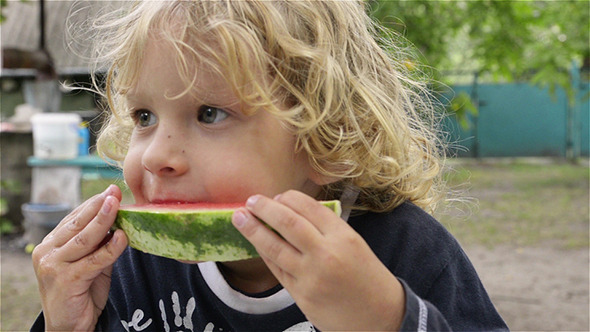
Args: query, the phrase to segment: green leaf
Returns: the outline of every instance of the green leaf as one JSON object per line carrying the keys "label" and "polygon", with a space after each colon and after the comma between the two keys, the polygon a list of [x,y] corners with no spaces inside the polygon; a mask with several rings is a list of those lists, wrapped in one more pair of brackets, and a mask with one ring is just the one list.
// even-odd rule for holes
{"label": "green leaf", "polygon": [[466,130],[470,128],[472,124],[470,120],[470,116],[474,117],[478,117],[478,110],[470,96],[465,92],[460,92],[451,100],[449,108],[450,113],[455,117],[457,121],[464,130]]}

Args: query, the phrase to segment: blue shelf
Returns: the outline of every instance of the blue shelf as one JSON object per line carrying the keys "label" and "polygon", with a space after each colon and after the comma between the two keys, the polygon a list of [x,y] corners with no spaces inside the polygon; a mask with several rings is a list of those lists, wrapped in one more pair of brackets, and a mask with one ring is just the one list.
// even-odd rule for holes
{"label": "blue shelf", "polygon": [[106,178],[122,178],[122,173],[120,168],[113,164],[108,163],[101,158],[95,155],[89,155],[87,156],[82,156],[70,159],[65,159],[61,160],[55,159],[43,159],[32,156],[27,159],[27,165],[31,167],[80,167],[84,175],[97,175]]}

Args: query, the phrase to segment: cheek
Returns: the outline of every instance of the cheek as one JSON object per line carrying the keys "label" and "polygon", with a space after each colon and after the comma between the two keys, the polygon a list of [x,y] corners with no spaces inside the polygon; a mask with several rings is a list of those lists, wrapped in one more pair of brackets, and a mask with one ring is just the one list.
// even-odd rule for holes
{"label": "cheek", "polygon": [[307,180],[307,171],[309,167],[306,156],[294,155],[288,148],[267,150],[267,148],[260,146],[248,153],[237,153],[233,162],[226,162],[222,167],[216,167],[215,176],[209,176],[210,185],[217,186],[215,192],[226,198],[230,197],[235,201],[243,201],[253,194],[261,194],[271,197],[290,189],[302,190]]}
{"label": "cheek", "polygon": [[141,163],[141,156],[136,152],[132,149],[130,149],[127,154],[124,160],[123,165],[123,174],[125,182],[134,195],[141,186],[141,177],[143,173]]}
{"label": "cheek", "polygon": [[244,148],[233,147],[218,150],[215,158],[209,158],[193,163],[199,166],[193,168],[193,178],[198,172],[198,180],[194,182],[199,183],[208,194],[211,201],[226,202],[243,202],[252,195],[256,194],[273,195],[272,184],[278,182],[269,166],[257,151],[251,150],[249,154]]}
{"label": "cheek", "polygon": [[200,180],[202,184],[210,195],[213,201],[238,202],[243,202],[249,197],[254,194],[268,194],[268,184],[269,174],[263,170],[258,160],[243,158],[237,158],[218,165],[208,171],[201,172]]}

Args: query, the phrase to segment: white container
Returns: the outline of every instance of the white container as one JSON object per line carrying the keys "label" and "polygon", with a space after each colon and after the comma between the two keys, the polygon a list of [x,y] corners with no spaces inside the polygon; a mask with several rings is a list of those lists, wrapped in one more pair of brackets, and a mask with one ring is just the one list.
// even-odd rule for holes
{"label": "white container", "polygon": [[42,241],[59,223],[72,209],[68,204],[43,204],[25,203],[20,207],[25,218],[25,232],[24,236],[28,242],[36,245],[42,242]]}
{"label": "white container", "polygon": [[43,159],[70,159],[78,156],[79,134],[79,128],[81,121],[80,115],[73,113],[40,113],[35,115],[31,118],[35,157]]}
{"label": "white container", "polygon": [[76,206],[80,204],[80,200],[81,194],[80,189],[81,173],[82,175],[81,167],[59,166],[37,166],[32,168],[31,195],[31,203],[44,204],[67,204],[71,206]]}

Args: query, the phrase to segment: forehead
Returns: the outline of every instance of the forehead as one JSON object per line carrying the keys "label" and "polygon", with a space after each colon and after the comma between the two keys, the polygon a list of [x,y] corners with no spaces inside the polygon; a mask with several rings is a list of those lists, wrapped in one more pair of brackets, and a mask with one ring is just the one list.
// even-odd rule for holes
{"label": "forehead", "polygon": [[[174,69],[185,87],[184,92],[193,93],[200,89],[210,91],[215,91],[218,95],[230,92],[247,104],[260,105],[262,100],[265,105],[270,105],[277,86],[271,87],[272,77],[269,77],[269,60],[263,48],[253,37],[252,33],[231,23],[229,18],[215,15],[215,18],[199,16],[193,12],[194,8],[183,2],[153,2],[158,4],[167,3],[166,5],[142,5],[154,9],[148,12],[144,11],[137,22],[130,27],[126,40],[127,45],[121,48],[120,56],[114,67],[116,74],[113,81],[113,85],[118,94],[126,94],[143,80],[140,76],[143,67],[150,61],[156,62],[150,67],[156,68],[164,61],[174,64]],[[156,53],[157,57],[147,57]]]}
{"label": "forehead", "polygon": [[176,99],[187,96],[218,105],[222,104],[235,104],[237,99],[234,87],[225,75],[207,61],[203,61],[202,58],[189,60],[184,54],[180,54],[175,46],[170,41],[163,41],[156,38],[147,39],[140,66],[138,66],[135,82],[125,94],[128,99],[139,99],[150,98],[153,93],[162,94],[171,99]]}

